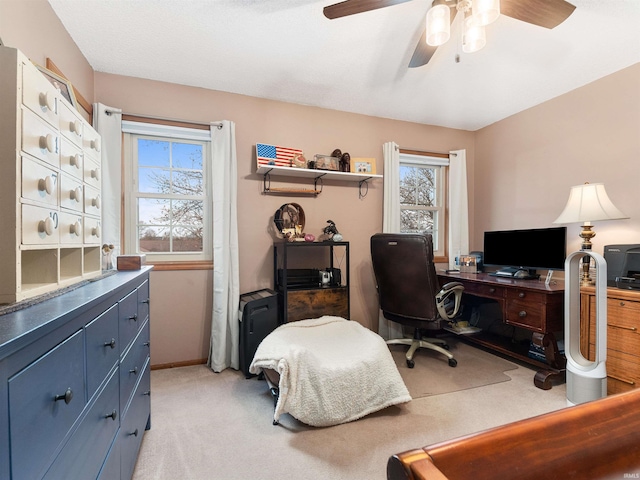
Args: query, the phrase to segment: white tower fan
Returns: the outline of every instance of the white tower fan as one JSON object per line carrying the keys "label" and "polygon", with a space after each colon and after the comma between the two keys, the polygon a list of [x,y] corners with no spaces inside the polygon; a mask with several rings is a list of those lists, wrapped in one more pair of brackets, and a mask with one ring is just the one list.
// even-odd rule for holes
{"label": "white tower fan", "polygon": [[[607,343],[607,273],[606,262],[602,256],[590,251],[583,250],[570,254],[565,260],[565,353],[567,361],[566,374],[566,386],[567,404],[571,406],[602,398],[607,395],[606,353]],[[580,280],[579,270],[580,262],[583,257],[590,257],[594,259],[596,268],[595,293],[596,305],[595,328],[595,359],[591,361],[584,357],[580,350]]]}

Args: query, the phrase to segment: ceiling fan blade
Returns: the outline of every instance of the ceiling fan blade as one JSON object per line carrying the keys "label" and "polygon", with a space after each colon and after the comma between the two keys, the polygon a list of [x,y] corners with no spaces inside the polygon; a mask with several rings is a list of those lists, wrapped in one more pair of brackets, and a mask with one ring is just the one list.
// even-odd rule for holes
{"label": "ceiling fan blade", "polygon": [[426,29],[423,29],[421,37],[417,44],[414,52],[409,64],[409,68],[414,68],[422,66],[427,64],[436,51],[438,47],[428,45],[426,42]]}
{"label": "ceiling fan blade", "polygon": [[328,19],[334,19],[382,8],[410,1],[411,0],[348,0],[324,7],[323,12]]}
{"label": "ceiling fan blade", "polygon": [[[422,28],[422,33],[409,64],[409,68],[416,68],[427,64],[435,53],[438,47],[428,45],[426,41],[426,28]],[[453,24],[457,11],[455,8],[451,8],[450,15],[450,24]]]}
{"label": "ceiling fan blade", "polygon": [[576,7],[564,0],[501,0],[501,14],[532,24],[551,29],[559,25],[572,14]]}

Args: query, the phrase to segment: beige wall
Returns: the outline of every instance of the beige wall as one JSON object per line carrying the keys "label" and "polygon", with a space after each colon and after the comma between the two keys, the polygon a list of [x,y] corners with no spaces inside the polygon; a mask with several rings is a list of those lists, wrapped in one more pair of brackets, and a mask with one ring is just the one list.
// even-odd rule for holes
{"label": "beige wall", "polygon": [[[236,122],[238,169],[238,198],[240,253],[240,288],[242,292],[273,287],[272,221],[275,210],[284,203],[294,201],[304,208],[306,220],[305,231],[319,236],[328,219],[335,221],[339,230],[350,243],[351,255],[351,318],[371,328],[377,329],[377,301],[370,261],[369,237],[382,228],[382,181],[370,182],[368,196],[359,200],[357,184],[326,181],[320,196],[263,195],[262,178],[255,173],[255,143],[266,143],[301,148],[309,158],[316,153],[329,153],[337,147],[355,156],[377,158],[377,171],[382,173],[382,144],[392,139],[404,148],[443,152],[463,148],[467,149],[470,175],[473,175],[474,133],[388,120],[165,83],[107,74],[96,73],[96,96],[106,105],[122,108],[126,113],[136,113],[206,122],[225,119]],[[161,321],[163,326],[176,321],[208,323],[209,319],[183,313],[183,309],[193,307],[200,309],[203,302],[209,302],[210,286],[196,284],[173,310],[154,311],[153,353],[155,364],[199,358],[193,348],[203,344],[200,338],[186,337],[182,345],[177,345],[169,330],[155,325]],[[155,288],[164,288],[163,281],[174,283],[173,273],[163,272],[162,276],[155,273],[152,279],[152,302]],[[308,181],[297,183],[277,181],[274,176],[272,186],[311,186]]]}
{"label": "beige wall", "polygon": [[[369,236],[382,228],[382,181],[371,182],[368,195],[359,200],[357,184],[327,182],[318,198],[262,195],[262,179],[255,174],[254,143],[269,143],[301,148],[309,156],[339,148],[353,156],[376,157],[378,173],[382,173],[382,143],[392,140],[404,148],[439,152],[467,148],[472,248],[481,250],[483,230],[549,226],[563,208],[570,186],[587,181],[603,181],[613,200],[632,219],[597,224],[596,252],[606,243],[640,243],[640,207],[634,196],[639,175],[640,137],[640,66],[636,65],[474,133],[363,116],[189,87],[99,73],[94,73],[44,0],[0,0],[0,36],[6,45],[15,46],[40,63],[50,56],[87,98],[134,113],[207,122],[224,119],[236,122],[238,169],[241,292],[272,286],[271,222],[274,211],[285,202],[294,201],[302,205],[306,214],[306,231],[318,235],[328,219],[333,219],[351,245],[352,318],[375,330],[377,313],[376,298],[369,258]],[[210,270],[151,273],[152,364],[173,364],[207,357],[212,283]],[[570,239],[577,238],[578,226],[570,226]],[[569,247],[577,248],[577,239]]]}
{"label": "beige wall", "polygon": [[[482,250],[482,231],[496,229],[546,227],[551,225],[565,206],[571,186],[588,182],[592,183],[603,182],[613,203],[628,216],[628,220],[595,222],[594,252],[602,253],[604,245],[620,243],[640,243],[640,203],[638,199],[640,176],[640,63],[630,67],[487,127],[476,132],[475,178],[473,248]],[[579,225],[568,225],[569,252],[580,249]]]}

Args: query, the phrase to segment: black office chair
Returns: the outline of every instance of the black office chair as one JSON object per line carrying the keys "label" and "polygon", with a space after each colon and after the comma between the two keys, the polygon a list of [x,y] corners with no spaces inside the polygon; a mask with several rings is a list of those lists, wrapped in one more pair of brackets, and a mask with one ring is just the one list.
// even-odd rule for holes
{"label": "black office chair", "polygon": [[454,322],[460,310],[463,285],[457,282],[447,283],[441,290],[436,274],[434,262],[432,237],[428,234],[379,234],[371,236],[371,255],[377,286],[380,307],[386,319],[414,328],[413,340],[408,338],[388,340],[386,344],[396,344],[411,345],[406,354],[407,367],[413,368],[415,364],[413,358],[415,351],[421,347],[437,351],[448,357],[449,366],[455,367],[457,362],[453,355],[447,350],[448,346],[443,340],[422,337],[422,330],[440,330],[442,321]]}

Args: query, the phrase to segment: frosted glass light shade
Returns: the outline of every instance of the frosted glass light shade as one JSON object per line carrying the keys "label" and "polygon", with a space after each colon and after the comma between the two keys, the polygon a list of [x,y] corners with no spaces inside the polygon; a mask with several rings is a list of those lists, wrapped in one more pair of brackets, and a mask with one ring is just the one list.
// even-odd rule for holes
{"label": "frosted glass light shade", "polygon": [[495,21],[500,16],[500,0],[473,0],[472,5],[472,14],[480,25],[485,26]]}
{"label": "frosted glass light shade", "polygon": [[450,37],[450,9],[445,5],[437,5],[429,9],[426,16],[426,41],[429,46],[439,46],[447,42]]}
{"label": "frosted glass light shade", "polygon": [[610,200],[602,183],[585,184],[571,187],[569,198],[567,203],[564,209],[560,215],[553,223],[557,224],[589,222],[603,220],[624,219],[629,217],[625,215]]}
{"label": "frosted glass light shade", "polygon": [[464,53],[471,53],[476,52],[481,49],[486,45],[486,38],[484,26],[478,24],[473,15],[465,17],[463,25],[463,34],[462,49]]}

